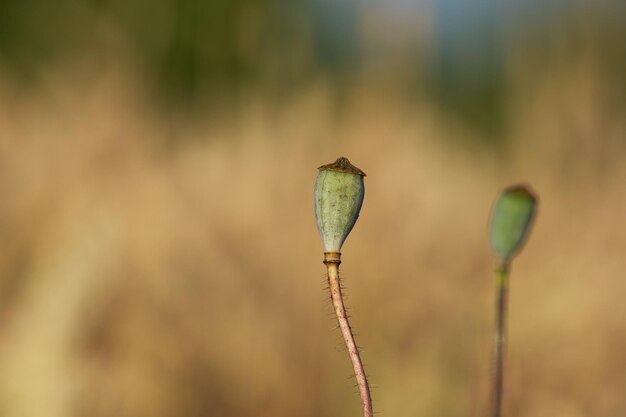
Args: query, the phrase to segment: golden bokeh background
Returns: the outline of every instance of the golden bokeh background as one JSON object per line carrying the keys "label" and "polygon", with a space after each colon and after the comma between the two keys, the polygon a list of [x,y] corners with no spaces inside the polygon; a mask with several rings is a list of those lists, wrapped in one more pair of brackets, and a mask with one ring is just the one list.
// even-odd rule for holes
{"label": "golden bokeh background", "polygon": [[[271,10],[272,2],[248,2],[231,13],[239,18],[228,29],[237,41],[212,48],[211,39],[222,39],[214,25],[186,36],[205,46],[190,55],[218,57],[199,66],[166,54],[173,63],[198,71],[191,81],[175,71],[166,78],[139,59],[120,21],[133,27],[145,18],[116,20],[119,3],[63,1],[68,20],[49,20],[50,30],[72,37],[46,40],[39,3],[0,6],[1,22],[22,22],[20,36],[0,35],[0,408],[2,417],[246,417],[338,417],[359,415],[358,396],[325,288],[322,246],[314,224],[312,190],[317,167],[344,155],[366,172],[366,196],[360,219],[344,245],[342,268],[353,322],[373,388],[374,407],[381,417],[485,416],[487,408],[493,314],[493,260],[486,236],[490,206],[500,189],[514,182],[528,182],[540,196],[539,214],[528,243],[512,266],[505,415],[521,417],[612,417],[626,415],[624,352],[626,348],[626,220],[626,134],[623,65],[624,10],[616,1],[577,7],[557,3],[543,30],[509,21],[496,68],[485,85],[454,76],[443,83],[416,62],[426,62],[442,50],[442,39],[461,40],[471,35],[438,35],[451,1],[429,2],[418,16],[402,12],[407,2],[393,1],[393,14],[370,2],[346,2],[357,11],[354,21],[358,52],[318,62],[311,31],[296,32],[300,48],[288,44],[285,58],[254,53],[260,11]],[[250,73],[227,66],[229,49],[253,54],[243,67],[259,69],[251,78],[226,76]],[[171,31],[165,12],[144,20],[162,22],[146,32]],[[220,18],[211,9],[184,27],[203,28],[203,17]],[[471,57],[453,55],[451,74]],[[311,3],[335,16],[327,1]],[[47,41],[33,49],[30,35]],[[432,63],[436,75],[450,64]],[[493,31],[486,38],[489,44],[503,32]],[[293,75],[285,87],[280,81],[285,72]],[[533,3],[538,16],[547,6]],[[293,5],[305,22],[308,13]]]}

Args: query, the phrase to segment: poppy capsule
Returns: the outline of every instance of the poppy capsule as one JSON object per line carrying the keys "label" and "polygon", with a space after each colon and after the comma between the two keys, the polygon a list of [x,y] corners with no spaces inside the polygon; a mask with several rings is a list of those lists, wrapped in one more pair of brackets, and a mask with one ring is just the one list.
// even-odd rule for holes
{"label": "poppy capsule", "polygon": [[517,253],[523,244],[531,228],[533,220],[535,215],[537,203],[537,198],[526,186],[516,185],[504,189],[500,194],[496,202],[492,213],[490,233],[492,247],[496,255],[501,262],[506,263]]}
{"label": "poppy capsule", "polygon": [[320,166],[314,189],[316,222],[324,245],[324,251],[339,253],[344,242],[357,220],[364,198],[364,182],[363,178],[366,174],[358,168],[352,165],[347,158],[341,157],[332,163]]}

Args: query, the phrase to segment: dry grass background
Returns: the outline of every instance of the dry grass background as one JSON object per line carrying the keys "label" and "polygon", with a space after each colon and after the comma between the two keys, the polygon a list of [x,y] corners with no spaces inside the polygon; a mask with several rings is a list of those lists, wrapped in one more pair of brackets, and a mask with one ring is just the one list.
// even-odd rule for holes
{"label": "dry grass background", "polygon": [[235,111],[216,112],[194,128],[154,120],[143,111],[146,105],[132,78],[116,71],[95,76],[50,76],[39,91],[26,94],[4,81],[0,86],[0,415],[14,417],[137,417],[202,416],[333,417],[358,415],[358,399],[324,288],[322,249],[312,214],[312,188],[317,166],[345,155],[366,172],[366,197],[360,220],[345,245],[343,270],[355,327],[374,389],[375,407],[382,417],[485,416],[492,323],[492,260],[486,238],[487,215],[497,191],[512,182],[528,181],[541,196],[540,214],[526,250],[513,265],[506,407],[508,417],[613,417],[626,415],[625,319],[626,179],[624,118],[609,111],[608,95],[593,68],[583,63],[547,73],[530,87],[519,73],[511,82],[516,86],[508,145],[497,151],[460,139],[475,134],[425,104],[411,107],[375,89],[357,89],[347,103],[343,119],[336,119],[324,81],[310,86],[279,111],[268,106],[262,95],[252,95]]}

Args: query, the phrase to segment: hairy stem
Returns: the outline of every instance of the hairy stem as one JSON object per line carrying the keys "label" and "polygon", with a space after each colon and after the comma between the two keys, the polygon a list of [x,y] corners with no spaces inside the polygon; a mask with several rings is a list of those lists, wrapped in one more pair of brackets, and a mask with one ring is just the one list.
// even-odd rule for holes
{"label": "hairy stem", "polygon": [[340,259],[324,260],[327,268],[330,293],[332,302],[343,338],[348,351],[349,356],[352,363],[358,386],[361,401],[363,417],[373,417],[373,412],[371,396],[369,386],[363,365],[348,319],[343,301],[338,270]]}
{"label": "hairy stem", "polygon": [[504,263],[496,269],[496,314],[495,341],[493,362],[492,389],[492,396],[491,400],[492,410],[491,417],[501,417],[502,411],[505,348],[506,338],[506,324],[508,288],[508,264]]}

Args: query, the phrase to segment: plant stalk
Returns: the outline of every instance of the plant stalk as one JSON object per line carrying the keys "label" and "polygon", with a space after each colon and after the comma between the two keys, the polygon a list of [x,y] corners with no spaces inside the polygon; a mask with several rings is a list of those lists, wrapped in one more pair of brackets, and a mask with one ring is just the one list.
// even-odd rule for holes
{"label": "plant stalk", "polygon": [[349,323],[344,304],[341,289],[339,273],[340,253],[336,252],[325,253],[324,263],[327,268],[329,288],[332,302],[337,318],[339,326],[354,370],[361,401],[363,417],[373,417],[373,409],[369,385],[362,361]]}
{"label": "plant stalk", "polygon": [[491,417],[501,417],[502,413],[504,370],[504,362],[506,343],[506,329],[507,307],[509,265],[504,261],[496,270],[496,321],[495,332],[492,383],[492,393],[491,402],[492,410]]}

